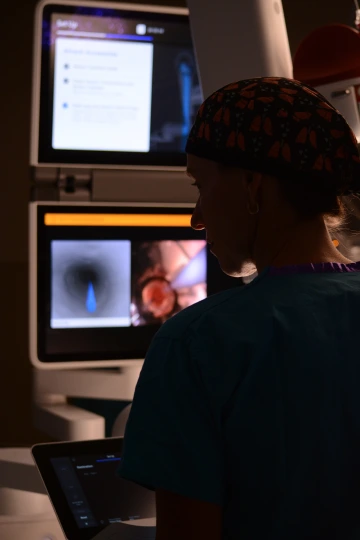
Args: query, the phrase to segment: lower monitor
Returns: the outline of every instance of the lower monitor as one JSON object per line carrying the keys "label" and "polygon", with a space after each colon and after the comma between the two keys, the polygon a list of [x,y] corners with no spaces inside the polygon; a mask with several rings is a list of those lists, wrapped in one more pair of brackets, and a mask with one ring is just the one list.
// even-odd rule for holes
{"label": "lower monitor", "polygon": [[33,363],[45,367],[76,362],[120,362],[124,360],[143,359],[153,337],[162,324],[175,314],[210,295],[230,287],[241,285],[241,280],[230,278],[222,272],[215,257],[209,252],[204,231],[194,231],[190,226],[192,207],[185,205],[90,205],[40,204],[34,203],[31,208],[31,326],[31,355]]}

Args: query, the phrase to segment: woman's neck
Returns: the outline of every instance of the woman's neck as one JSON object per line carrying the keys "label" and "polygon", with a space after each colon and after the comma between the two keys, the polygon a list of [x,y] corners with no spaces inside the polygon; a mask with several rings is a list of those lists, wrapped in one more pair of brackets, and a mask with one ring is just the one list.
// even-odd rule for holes
{"label": "woman's neck", "polygon": [[254,256],[256,267],[260,273],[264,268],[271,266],[276,267],[333,262],[336,263],[349,264],[353,262],[345,257],[337,250],[332,241],[327,228],[322,217],[311,220],[302,220],[287,226],[278,227],[277,233],[273,227],[272,230],[264,229],[264,234],[259,234],[254,249]]}

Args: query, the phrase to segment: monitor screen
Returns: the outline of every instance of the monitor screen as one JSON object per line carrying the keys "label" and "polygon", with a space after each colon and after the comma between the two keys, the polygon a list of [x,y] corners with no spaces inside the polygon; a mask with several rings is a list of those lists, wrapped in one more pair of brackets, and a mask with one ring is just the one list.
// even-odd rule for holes
{"label": "monitor screen", "polygon": [[81,328],[126,327],[162,323],[180,310],[206,297],[206,242],[202,240],[155,240],[145,241],[115,240],[52,240],[51,245],[51,313],[50,324],[51,328]]}
{"label": "monitor screen", "polygon": [[84,360],[143,359],[152,338],[163,323],[182,310],[214,293],[241,284],[241,280],[230,278],[222,272],[215,257],[209,252],[204,231],[195,231],[190,226],[192,207],[180,206],[83,206],[61,205],[37,205],[37,231],[32,232],[37,238],[37,354],[40,362],[60,362]]}
{"label": "monitor screen", "polygon": [[184,151],[187,137],[202,98],[189,25],[189,20],[185,10],[158,12],[150,7],[149,11],[127,10],[114,3],[114,9],[88,6],[80,1],[78,5],[47,4],[42,12],[40,108],[38,144],[38,159],[40,163],[95,164],[154,166],[185,166]]}

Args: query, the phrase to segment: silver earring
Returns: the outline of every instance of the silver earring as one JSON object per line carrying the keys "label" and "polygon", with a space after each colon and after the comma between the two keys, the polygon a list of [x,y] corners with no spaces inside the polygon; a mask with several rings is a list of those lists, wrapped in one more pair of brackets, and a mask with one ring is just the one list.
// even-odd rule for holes
{"label": "silver earring", "polygon": [[255,211],[251,210],[250,207],[249,203],[247,203],[247,208],[250,215],[257,215],[259,212],[259,205],[260,204],[256,203],[256,207]]}

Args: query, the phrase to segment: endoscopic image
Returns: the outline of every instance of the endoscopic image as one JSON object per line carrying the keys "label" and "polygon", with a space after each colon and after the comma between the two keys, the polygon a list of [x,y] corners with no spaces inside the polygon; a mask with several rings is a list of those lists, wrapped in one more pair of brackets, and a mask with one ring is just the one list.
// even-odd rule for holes
{"label": "endoscopic image", "polygon": [[198,240],[170,241],[142,242],[132,244],[132,283],[131,322],[133,326],[138,326],[150,324],[161,324],[183,309],[207,297],[206,275],[207,268],[206,241]]}
{"label": "endoscopic image", "polygon": [[131,278],[131,243],[127,241],[114,241],[110,240],[92,241],[69,241],[57,240],[51,242],[51,258],[52,272],[51,295],[51,327],[77,326],[76,318],[79,322],[78,327],[95,327],[97,318],[101,327],[106,325],[105,319],[112,320],[111,326],[130,326]]}

